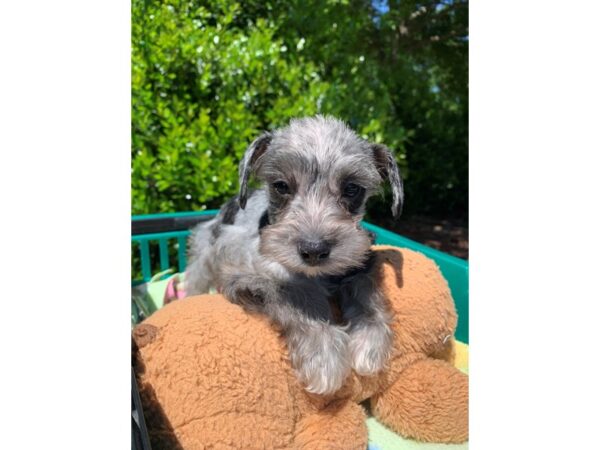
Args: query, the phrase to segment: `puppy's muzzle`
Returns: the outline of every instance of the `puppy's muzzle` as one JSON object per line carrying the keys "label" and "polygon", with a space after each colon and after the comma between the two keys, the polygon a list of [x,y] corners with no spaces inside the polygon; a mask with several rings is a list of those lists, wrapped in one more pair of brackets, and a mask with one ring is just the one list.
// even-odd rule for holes
{"label": "puppy's muzzle", "polygon": [[298,253],[305,264],[312,266],[317,265],[326,261],[330,255],[332,244],[324,240],[299,240],[297,246]]}

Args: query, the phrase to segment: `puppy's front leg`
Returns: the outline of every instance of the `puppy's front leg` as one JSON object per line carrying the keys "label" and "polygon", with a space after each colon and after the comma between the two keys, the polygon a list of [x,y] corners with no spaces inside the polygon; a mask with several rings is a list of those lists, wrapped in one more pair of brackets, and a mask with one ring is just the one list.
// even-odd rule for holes
{"label": "puppy's front leg", "polygon": [[321,286],[308,280],[293,280],[287,283],[276,282],[268,278],[250,274],[230,278],[224,288],[224,293],[232,302],[240,304],[248,310],[262,313],[269,317],[274,324],[279,327],[286,341],[291,362],[298,378],[306,387],[308,392],[325,395],[332,394],[341,387],[350,370],[350,363],[348,355],[348,345],[349,337],[344,328],[333,324],[328,298],[329,293]]}
{"label": "puppy's front leg", "polygon": [[333,324],[333,319],[328,300],[329,293],[317,285],[306,282],[298,282],[282,287],[280,301],[268,304],[266,309],[269,315],[281,328],[286,341],[291,362],[300,381],[305,385],[308,392],[325,395],[333,394],[341,387],[350,370],[348,347],[349,336],[344,328]]}
{"label": "puppy's front leg", "polygon": [[349,333],[350,337],[349,348],[352,368],[360,375],[373,375],[383,369],[392,352],[393,340],[393,334],[389,324],[391,319],[384,300],[373,279],[368,273],[360,273],[342,281],[340,289],[340,301],[343,318],[350,323]]}
{"label": "puppy's front leg", "polygon": [[305,385],[308,392],[326,395],[332,394],[340,388],[349,372],[350,366],[348,358],[348,335],[341,327],[317,320],[305,317],[296,321],[287,323],[284,329],[284,333],[292,365],[300,381]]}

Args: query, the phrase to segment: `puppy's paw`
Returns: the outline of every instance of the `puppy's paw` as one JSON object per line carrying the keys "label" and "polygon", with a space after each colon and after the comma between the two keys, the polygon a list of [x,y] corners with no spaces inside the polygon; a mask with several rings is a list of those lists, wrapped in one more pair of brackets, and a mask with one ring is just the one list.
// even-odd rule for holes
{"label": "puppy's paw", "polygon": [[350,371],[350,363],[348,357],[348,334],[338,327],[326,325],[319,331],[313,330],[305,335],[296,344],[290,348],[290,354],[293,366],[300,381],[304,384],[307,391],[314,394],[329,395],[339,390]]}
{"label": "puppy's paw", "polygon": [[351,365],[357,374],[365,376],[373,375],[383,370],[391,353],[393,337],[392,332],[388,325],[384,323],[374,323],[370,324],[362,325],[351,331],[349,346],[351,361]]}

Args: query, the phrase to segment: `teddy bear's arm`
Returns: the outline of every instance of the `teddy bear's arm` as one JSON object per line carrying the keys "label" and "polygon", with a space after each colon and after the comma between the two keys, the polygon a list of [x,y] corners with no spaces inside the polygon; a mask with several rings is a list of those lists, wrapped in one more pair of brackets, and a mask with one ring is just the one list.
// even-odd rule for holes
{"label": "teddy bear's arm", "polygon": [[462,443],[468,439],[468,377],[457,369],[445,361],[432,359],[426,359],[416,362],[404,370],[396,381],[385,391],[371,398],[372,413],[384,424],[399,434],[422,441],[452,443]]}
{"label": "teddy bear's arm", "polygon": [[350,338],[349,347],[352,368],[359,374],[368,376],[373,375],[383,370],[392,352],[393,334],[390,325],[392,319],[387,307],[387,302],[379,288],[373,274],[369,272],[363,272],[342,281],[339,291],[340,303],[343,318],[349,324],[348,333]]}

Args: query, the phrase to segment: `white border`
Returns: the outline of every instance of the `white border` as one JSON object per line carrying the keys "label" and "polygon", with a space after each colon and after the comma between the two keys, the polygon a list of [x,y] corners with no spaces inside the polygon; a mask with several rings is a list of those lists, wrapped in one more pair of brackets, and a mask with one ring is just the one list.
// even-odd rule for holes
{"label": "white border", "polygon": [[599,91],[598,2],[508,2],[471,2],[470,11],[470,340],[471,449],[540,448],[590,448],[596,443],[599,396],[598,343],[598,241],[598,161]]}
{"label": "white border", "polygon": [[[129,391],[129,234],[130,6],[128,2],[7,2],[0,12],[0,162],[2,311],[0,318],[0,397],[3,409],[3,446],[7,448],[128,448],[130,444]],[[598,88],[598,2],[527,2],[510,0],[502,2],[471,2],[470,120],[471,404],[471,448],[493,449],[520,448],[591,448],[595,443],[599,401],[598,338],[598,176]]]}
{"label": "white border", "polygon": [[89,3],[78,1],[3,2],[0,13],[0,153],[1,231],[0,272],[2,276],[0,326],[0,400],[3,409],[2,448],[21,448],[102,449],[130,448],[130,302],[129,298],[130,272],[130,3],[115,0]]}

